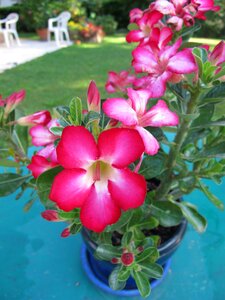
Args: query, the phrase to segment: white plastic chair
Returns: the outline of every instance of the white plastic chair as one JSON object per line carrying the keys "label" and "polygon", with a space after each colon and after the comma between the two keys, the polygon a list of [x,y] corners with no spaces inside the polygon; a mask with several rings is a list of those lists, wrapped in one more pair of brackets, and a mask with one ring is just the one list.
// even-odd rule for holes
{"label": "white plastic chair", "polygon": [[[10,47],[10,43],[13,44],[13,42],[14,38],[16,42],[19,46],[21,45],[17,31],[16,24],[17,23],[19,19],[19,15],[16,13],[10,13],[5,19],[1,19],[0,22],[0,33],[2,33],[4,37],[5,42],[7,47]],[[4,27],[1,26],[4,24]]]}
{"label": "white plastic chair", "polygon": [[[54,18],[50,18],[48,21],[48,41],[51,41],[51,33],[54,33],[55,39],[58,46],[60,45],[60,43],[65,41],[69,43],[70,41],[68,29],[68,25],[67,27],[68,22],[71,17],[71,13],[67,11],[63,11],[58,17]],[[65,35],[65,39],[64,41],[64,37]]]}

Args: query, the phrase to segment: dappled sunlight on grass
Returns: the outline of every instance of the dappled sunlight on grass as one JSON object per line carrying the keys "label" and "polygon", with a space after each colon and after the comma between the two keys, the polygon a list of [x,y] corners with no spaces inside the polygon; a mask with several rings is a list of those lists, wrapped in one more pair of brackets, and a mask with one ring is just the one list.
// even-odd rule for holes
{"label": "dappled sunlight on grass", "polygon": [[218,44],[221,40],[217,39],[213,39],[199,38],[191,38],[190,41],[191,42],[202,44],[207,44],[211,46],[214,46]]}

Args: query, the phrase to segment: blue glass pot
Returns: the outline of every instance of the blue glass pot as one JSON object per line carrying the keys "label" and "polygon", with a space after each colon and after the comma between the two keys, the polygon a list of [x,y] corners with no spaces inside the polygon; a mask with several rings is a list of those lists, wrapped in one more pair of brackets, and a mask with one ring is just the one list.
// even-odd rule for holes
{"label": "blue glass pot", "polygon": [[[123,296],[140,296],[138,291],[134,280],[130,277],[128,280],[124,290],[120,291],[115,291],[111,289],[108,285],[108,277],[115,267],[115,265],[107,261],[103,261],[95,259],[94,255],[97,245],[90,237],[90,231],[84,228],[82,232],[83,239],[84,241],[81,254],[82,261],[84,270],[91,281],[97,286],[106,292],[110,293],[114,295]],[[164,267],[164,273],[161,279],[155,280],[151,280],[151,287],[154,288],[161,283],[163,279],[166,275],[168,271],[171,262],[171,258],[174,253],[177,249],[180,244],[183,237],[186,231],[187,226],[187,222],[184,218],[181,223],[172,237],[165,242],[161,244],[158,248],[160,254],[160,258],[157,262]]]}

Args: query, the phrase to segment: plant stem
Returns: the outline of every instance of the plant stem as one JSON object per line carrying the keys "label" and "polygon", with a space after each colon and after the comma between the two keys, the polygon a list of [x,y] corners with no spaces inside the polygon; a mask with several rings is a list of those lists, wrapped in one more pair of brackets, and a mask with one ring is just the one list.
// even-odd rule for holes
{"label": "plant stem", "polygon": [[[157,201],[163,200],[168,193],[170,191],[173,180],[173,170],[176,164],[177,158],[179,154],[183,144],[189,132],[190,127],[193,121],[193,119],[189,118],[184,118],[181,123],[174,140],[174,145],[172,145],[169,153],[166,168],[167,172],[166,170],[165,176],[160,185],[156,193],[156,197]],[[196,111],[198,101],[200,94],[200,89],[197,85],[195,92],[191,93],[191,97],[187,105],[186,115],[191,115],[195,113]]]}

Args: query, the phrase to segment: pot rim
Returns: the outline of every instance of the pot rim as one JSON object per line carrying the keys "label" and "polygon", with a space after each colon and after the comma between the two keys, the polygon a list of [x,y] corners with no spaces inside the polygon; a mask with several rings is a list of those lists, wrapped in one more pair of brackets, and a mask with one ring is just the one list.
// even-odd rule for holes
{"label": "pot rim", "polygon": [[[181,222],[178,226],[179,226],[173,236],[166,241],[157,247],[160,254],[160,258],[164,256],[170,248],[174,248],[175,247],[179,244],[183,237],[186,231],[187,225],[188,223],[186,219],[184,217]],[[82,234],[84,237],[84,238],[88,239],[91,246],[95,251],[98,245],[98,244],[90,238],[90,230],[84,227],[82,229]]]}

